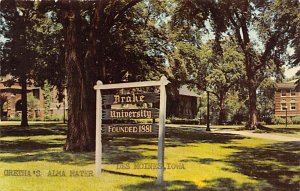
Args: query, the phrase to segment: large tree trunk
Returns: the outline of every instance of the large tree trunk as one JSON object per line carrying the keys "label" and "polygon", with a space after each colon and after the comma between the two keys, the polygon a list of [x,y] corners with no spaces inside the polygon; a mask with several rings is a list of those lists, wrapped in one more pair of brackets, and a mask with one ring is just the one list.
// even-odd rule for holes
{"label": "large tree trunk", "polygon": [[78,47],[80,43],[78,40],[79,30],[79,15],[79,9],[73,9],[74,3],[70,2],[70,10],[66,14],[66,24],[65,47],[66,50],[65,55],[65,60],[67,75],[68,104],[69,109],[68,114],[68,123],[67,140],[65,146],[65,150],[70,151],[88,151],[94,149],[94,138],[91,134],[91,130],[89,129],[88,118],[89,114],[92,115],[93,112],[89,113],[86,101],[87,97],[87,85],[84,73],[83,72],[83,67],[80,60],[78,52]]}
{"label": "large tree trunk", "polygon": [[[64,28],[66,29],[65,42],[65,61],[67,73],[68,95],[69,111],[68,115],[69,119],[68,124],[67,141],[65,147],[66,150],[77,151],[95,150],[95,125],[96,107],[95,103],[96,99],[95,91],[93,87],[98,79],[106,82],[105,77],[106,70],[105,68],[104,53],[107,39],[107,35],[112,24],[116,20],[128,9],[142,0],[134,0],[127,4],[116,14],[113,10],[111,13],[110,18],[105,18],[106,7],[110,1],[104,0],[102,1],[96,1],[96,8],[91,23],[91,29],[88,37],[89,39],[87,49],[84,56],[80,59],[79,51],[86,51],[79,48],[81,48],[79,40],[80,22],[80,10],[79,1],[64,1],[66,12],[66,20]],[[96,49],[96,40],[102,45],[97,45],[99,49]],[[114,4],[116,1],[110,2]]]}
{"label": "large tree trunk", "polygon": [[249,117],[248,122],[246,126],[246,129],[250,129],[251,130],[256,129],[258,124],[257,118],[257,114],[256,101],[257,103],[256,88],[257,90],[255,83],[255,76],[251,75],[248,75],[248,80],[247,85],[248,85],[249,103]]}
{"label": "large tree trunk", "polygon": [[0,98],[1,103],[0,104],[0,123],[2,120],[2,115],[3,111],[2,113],[3,107],[2,109],[3,105],[2,100]]}
{"label": "large tree trunk", "polygon": [[27,80],[25,75],[24,75],[20,78],[21,90],[21,96],[22,110],[21,125],[22,127],[26,127],[28,126],[27,109],[27,84],[26,82]]}

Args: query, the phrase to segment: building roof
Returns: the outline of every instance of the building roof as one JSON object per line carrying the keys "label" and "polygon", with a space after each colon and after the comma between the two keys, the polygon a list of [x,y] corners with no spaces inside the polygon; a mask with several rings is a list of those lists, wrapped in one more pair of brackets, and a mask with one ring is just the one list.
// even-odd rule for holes
{"label": "building roof", "polygon": [[277,89],[295,89],[299,82],[299,79],[295,79],[297,80],[287,81],[289,82],[277,83],[276,85]]}
{"label": "building roof", "polygon": [[200,95],[195,92],[194,91],[189,89],[187,85],[184,85],[180,87],[179,90],[179,95],[182,95],[194,97],[200,97]]}
{"label": "building roof", "polygon": [[[0,82],[0,90],[5,91],[16,90],[18,91],[22,89],[22,87],[20,85],[16,84],[16,83],[10,86],[5,86],[4,82]],[[28,85],[27,87],[27,91],[30,91],[35,89],[39,89],[38,87],[30,86]]]}

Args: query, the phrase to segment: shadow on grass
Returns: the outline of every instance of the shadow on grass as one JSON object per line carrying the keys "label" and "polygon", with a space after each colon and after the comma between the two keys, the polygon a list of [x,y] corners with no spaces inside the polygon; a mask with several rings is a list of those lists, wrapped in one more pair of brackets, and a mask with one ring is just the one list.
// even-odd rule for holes
{"label": "shadow on grass", "polygon": [[17,153],[32,152],[43,151],[50,148],[63,147],[62,138],[61,141],[57,141],[50,140],[46,142],[30,140],[30,138],[26,139],[9,141],[0,141],[0,149],[1,147],[0,153],[11,153],[15,154]]}
{"label": "shadow on grass", "polygon": [[0,135],[1,137],[12,136],[28,136],[47,135],[65,135],[66,133],[67,128],[65,125],[59,124],[33,124],[28,127],[14,126],[2,126],[0,129]]}
{"label": "shadow on grass", "polygon": [[300,149],[300,142],[286,142],[282,143],[278,143],[269,145],[262,147],[253,148],[241,147],[229,147],[241,150],[235,153],[228,158],[227,162],[234,166],[238,172],[244,174],[260,181],[264,181],[271,185],[274,188],[281,190],[300,190]]}
{"label": "shadow on grass", "polygon": [[241,191],[268,190],[272,190],[269,186],[263,183],[256,184],[246,183],[239,185],[236,182],[236,181],[230,178],[217,178],[219,179],[215,179],[208,181],[205,182],[206,186],[199,188],[194,182],[188,181],[169,181],[165,182],[163,186],[159,186],[155,184],[155,181],[151,181],[143,182],[139,184],[131,185],[129,185],[122,187],[122,190],[128,191],[135,190],[162,191],[168,190],[177,191],[181,191],[185,190],[189,191],[193,190],[194,191]]}
{"label": "shadow on grass", "polygon": [[[64,138],[56,138],[43,141],[30,140],[30,138],[27,139],[21,139],[10,141],[0,141],[0,161],[10,163],[20,162],[41,161],[53,162],[65,164],[78,165],[85,165],[94,163],[94,153],[88,152],[77,153],[67,152],[63,152]],[[13,156],[9,155],[8,156],[5,154],[13,154]]]}
{"label": "shadow on grass", "polygon": [[158,191],[163,190],[197,190],[197,186],[192,182],[188,181],[177,181],[165,182],[163,186],[160,186],[155,184],[155,180],[151,181],[143,182],[139,184],[129,185],[127,185],[121,188],[121,189],[125,191],[140,190]]}
{"label": "shadow on grass", "polygon": [[[146,138],[138,137],[133,138],[131,137],[118,137],[104,143],[103,148],[104,162],[110,164],[116,164],[126,162],[133,162],[137,161],[141,159],[157,159],[157,137],[150,137]],[[234,140],[241,139],[246,139],[238,135],[229,134],[211,133],[204,132],[200,130],[194,129],[188,129],[168,127],[166,129],[166,136],[165,147],[183,147],[192,146],[188,144],[199,143],[224,143],[222,144],[230,143]],[[145,156],[142,153],[146,151],[154,151],[153,155],[149,155]],[[150,149],[149,146],[156,146]]]}
{"label": "shadow on grass", "polygon": [[[111,164],[117,164],[127,162],[134,162],[143,159],[156,159],[157,157],[156,152],[155,152],[151,155],[144,156],[142,152],[149,151],[156,151],[156,149],[147,148],[147,146],[152,145],[157,145],[156,141],[155,143],[155,138],[143,139],[145,138],[133,138],[119,137],[104,143],[102,149],[103,147],[103,159],[104,163]],[[142,146],[145,145],[144,147]]]}
{"label": "shadow on grass", "polygon": [[[63,147],[65,142],[65,138],[59,138],[55,137],[44,140],[31,140],[30,136],[27,138],[17,139],[10,141],[4,141],[0,140],[0,161],[7,162],[19,162],[40,161],[55,162],[65,164],[71,164],[82,165],[93,164],[95,161],[95,152],[82,152],[78,153],[68,152],[63,151]],[[107,142],[103,144],[103,159],[104,163],[111,164],[117,164],[125,162],[133,162],[138,160],[147,158],[150,159],[156,159],[157,157],[156,152],[154,152],[154,155],[150,155],[144,156],[142,153],[146,151],[156,151],[155,149],[140,147],[133,147],[140,145],[146,144],[144,145],[156,144],[155,142],[151,143],[151,140],[119,138],[115,139],[115,140]],[[13,154],[13,156],[6,156],[6,154]]]}
{"label": "shadow on grass", "polygon": [[66,164],[70,165],[83,166],[94,163],[94,157],[93,153],[79,153],[59,152],[48,152],[46,153],[37,153],[31,154],[31,153],[19,155],[20,156],[14,156],[2,157],[1,156],[0,161],[9,162],[23,162],[38,161],[42,161],[58,163]]}
{"label": "shadow on grass", "polygon": [[[47,139],[41,141],[31,140],[31,136],[42,135],[65,135],[66,127],[58,124],[38,124],[25,128],[17,126],[9,126],[1,128],[1,136],[22,136],[22,139],[18,138],[11,141],[0,141],[0,153],[20,154],[17,156],[0,156],[0,160],[7,162],[47,161],[52,162],[78,164],[92,164],[94,161],[94,152],[86,153],[77,153],[65,152],[62,150],[64,143],[64,139],[55,137]],[[157,137],[117,137],[103,143],[103,162],[109,164],[117,164],[127,162],[134,162],[143,159],[157,159]],[[229,143],[233,140],[238,139],[242,139],[242,137],[229,134],[219,134],[209,133],[193,129],[171,128],[166,128],[166,147],[184,147],[189,146],[188,144],[205,142],[212,143]],[[143,155],[147,151],[153,151],[153,155]],[[56,151],[61,147],[61,152]],[[210,161],[201,161],[205,163]]]}
{"label": "shadow on grass", "polygon": [[166,146],[169,147],[186,146],[187,144],[196,143],[212,143],[225,144],[230,143],[235,140],[241,139],[245,139],[247,138],[238,135],[222,133],[223,134],[219,133],[206,132],[200,129],[177,128],[171,127],[167,127],[166,130]]}
{"label": "shadow on grass", "polygon": [[214,162],[219,162],[222,160],[219,160],[211,158],[203,158],[193,157],[189,157],[186,159],[180,160],[180,162],[194,162],[204,164],[212,164]]}

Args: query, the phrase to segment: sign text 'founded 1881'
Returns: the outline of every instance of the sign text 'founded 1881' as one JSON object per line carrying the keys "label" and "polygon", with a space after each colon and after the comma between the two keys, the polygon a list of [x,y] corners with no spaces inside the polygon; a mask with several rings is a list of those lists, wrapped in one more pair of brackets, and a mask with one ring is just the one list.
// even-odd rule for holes
{"label": "sign text 'founded 1881'", "polygon": [[102,133],[105,134],[125,134],[129,135],[138,134],[157,134],[158,132],[158,125],[154,124],[103,124],[102,127]]}

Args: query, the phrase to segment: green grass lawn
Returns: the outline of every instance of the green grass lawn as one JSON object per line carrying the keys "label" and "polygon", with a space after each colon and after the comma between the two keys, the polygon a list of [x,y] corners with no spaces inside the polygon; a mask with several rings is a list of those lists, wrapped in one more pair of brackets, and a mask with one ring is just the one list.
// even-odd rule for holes
{"label": "green grass lawn", "polygon": [[[115,138],[103,143],[103,161],[104,171],[100,177],[78,177],[70,176],[70,172],[89,171],[95,171],[94,158],[94,152],[76,153],[64,152],[63,147],[65,140],[66,127],[62,124],[36,123],[27,128],[23,128],[8,124],[0,126],[0,191],[18,191],[22,190],[39,191],[50,191],[54,190],[75,191],[106,190],[212,190],[300,190],[300,142],[279,142],[261,139],[246,138],[229,134],[211,133],[193,129],[170,126],[166,129],[165,158],[166,167],[165,174],[165,186],[155,186],[156,169],[140,169],[139,168],[157,164],[157,137],[142,138],[124,137]],[[29,170],[32,176],[4,176],[10,170]],[[66,173],[63,177],[49,176],[60,173]],[[37,176],[38,172],[42,176]]]}

